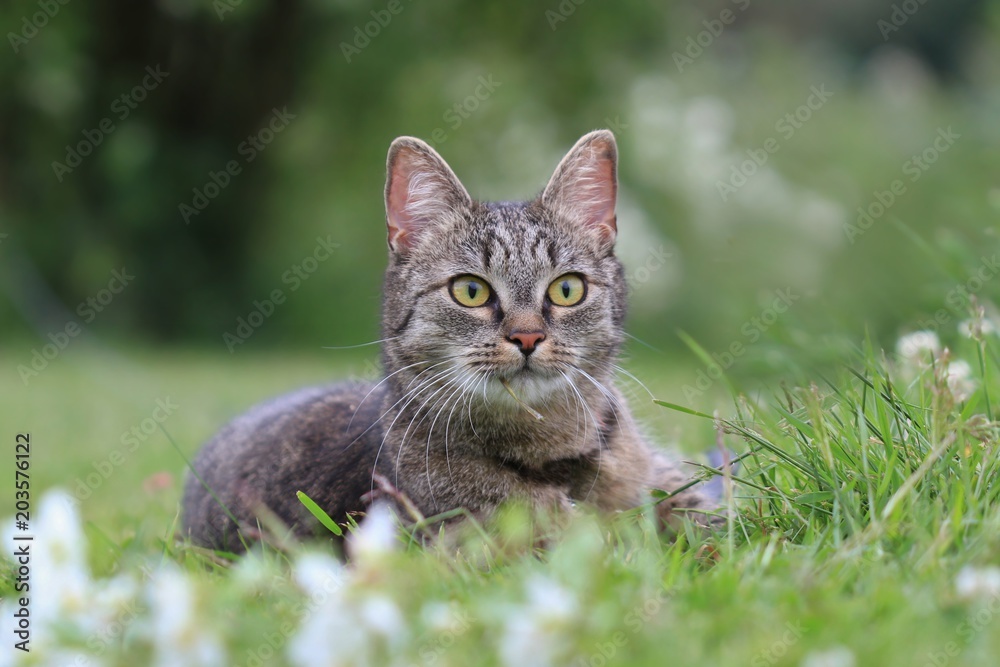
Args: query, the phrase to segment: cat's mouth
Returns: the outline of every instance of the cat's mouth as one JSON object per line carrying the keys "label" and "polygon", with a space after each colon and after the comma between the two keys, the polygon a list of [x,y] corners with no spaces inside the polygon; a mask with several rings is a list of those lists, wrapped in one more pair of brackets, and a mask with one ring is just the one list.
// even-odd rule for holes
{"label": "cat's mouth", "polygon": [[509,380],[516,378],[547,377],[554,375],[553,371],[537,361],[533,361],[531,357],[526,357],[521,363],[504,368],[497,369],[494,374]]}
{"label": "cat's mouth", "polygon": [[503,367],[497,368],[490,374],[492,379],[490,383],[495,394],[506,397],[512,390],[519,398],[531,403],[545,400],[553,393],[565,387],[566,380],[564,374],[555,369],[549,368],[537,362],[532,362],[529,358],[515,367]]}
{"label": "cat's mouth", "polygon": [[490,383],[488,393],[492,402],[498,400],[502,403],[519,404],[526,404],[537,407],[543,405],[553,394],[565,387],[565,381],[563,377],[525,368],[511,373],[494,373]]}

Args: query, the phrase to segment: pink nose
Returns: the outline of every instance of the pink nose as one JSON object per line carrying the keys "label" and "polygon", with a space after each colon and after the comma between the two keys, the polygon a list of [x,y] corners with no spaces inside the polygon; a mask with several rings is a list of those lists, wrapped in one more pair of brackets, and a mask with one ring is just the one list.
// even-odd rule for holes
{"label": "pink nose", "polygon": [[515,343],[523,354],[527,355],[534,351],[536,345],[545,339],[545,334],[540,331],[514,331],[507,337],[511,342]]}

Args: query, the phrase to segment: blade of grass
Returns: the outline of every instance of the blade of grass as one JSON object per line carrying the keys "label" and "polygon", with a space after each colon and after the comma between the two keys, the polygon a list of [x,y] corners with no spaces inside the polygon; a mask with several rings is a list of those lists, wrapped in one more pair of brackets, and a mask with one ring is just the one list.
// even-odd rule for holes
{"label": "blade of grass", "polygon": [[316,503],[303,492],[299,489],[295,494],[299,500],[306,508],[320,523],[334,534],[338,536],[342,536],[343,532],[342,528]]}
{"label": "blade of grass", "polygon": [[714,416],[672,403],[657,399],[653,399],[653,403],[679,412],[712,420],[716,419]]}

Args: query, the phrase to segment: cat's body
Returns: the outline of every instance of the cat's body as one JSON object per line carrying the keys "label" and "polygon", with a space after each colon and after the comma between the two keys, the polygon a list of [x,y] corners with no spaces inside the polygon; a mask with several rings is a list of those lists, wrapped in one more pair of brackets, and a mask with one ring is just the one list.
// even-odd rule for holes
{"label": "cat's body", "polygon": [[[385,380],[376,385],[342,385],[301,391],[257,407],[228,425],[204,448],[193,466],[214,496],[194,476],[188,479],[184,504],[184,528],[197,544],[240,551],[241,541],[224,505],[244,529],[255,527],[260,508],[265,507],[301,533],[310,534],[315,524],[294,494],[303,490],[336,520],[365,507],[361,497],[373,489],[373,473],[382,474],[427,517],[460,506],[484,517],[507,499],[521,499],[538,508],[570,508],[574,502],[588,502],[604,510],[628,509],[650,501],[650,489],[677,490],[685,476],[663,455],[644,442],[611,378],[622,337],[626,289],[621,265],[614,255],[616,178],[616,148],[611,133],[601,131],[585,136],[562,162],[542,195],[532,202],[482,203],[473,201],[445,163],[432,149],[415,139],[399,138],[389,151],[386,199],[390,254],[384,289],[383,319]],[[659,505],[662,516],[675,507],[709,510],[715,503],[690,489]]]}

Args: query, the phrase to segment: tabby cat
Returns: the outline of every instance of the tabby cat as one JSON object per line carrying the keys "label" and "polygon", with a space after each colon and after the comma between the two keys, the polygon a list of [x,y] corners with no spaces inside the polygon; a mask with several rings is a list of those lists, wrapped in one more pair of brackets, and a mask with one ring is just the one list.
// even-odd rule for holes
{"label": "tabby cat", "polygon": [[[460,506],[483,518],[509,498],[539,509],[571,510],[580,501],[610,512],[650,503],[652,489],[675,491],[687,482],[678,467],[644,440],[612,379],[626,311],[626,282],[614,249],[616,235],[617,149],[613,134],[603,129],[584,136],[562,160],[542,194],[530,202],[475,202],[443,159],[427,144],[410,136],[396,139],[389,148],[385,192],[389,253],[384,285],[382,358],[387,377],[377,384],[342,384],[306,389],[266,402],[233,421],[204,446],[187,481],[184,500],[184,530],[196,544],[239,552],[255,533],[263,507],[304,536],[318,525],[295,497],[301,489],[339,522],[348,512],[363,511],[377,479],[386,479],[426,517]],[[715,501],[692,487],[656,506],[662,519],[678,507],[711,512]]]}

